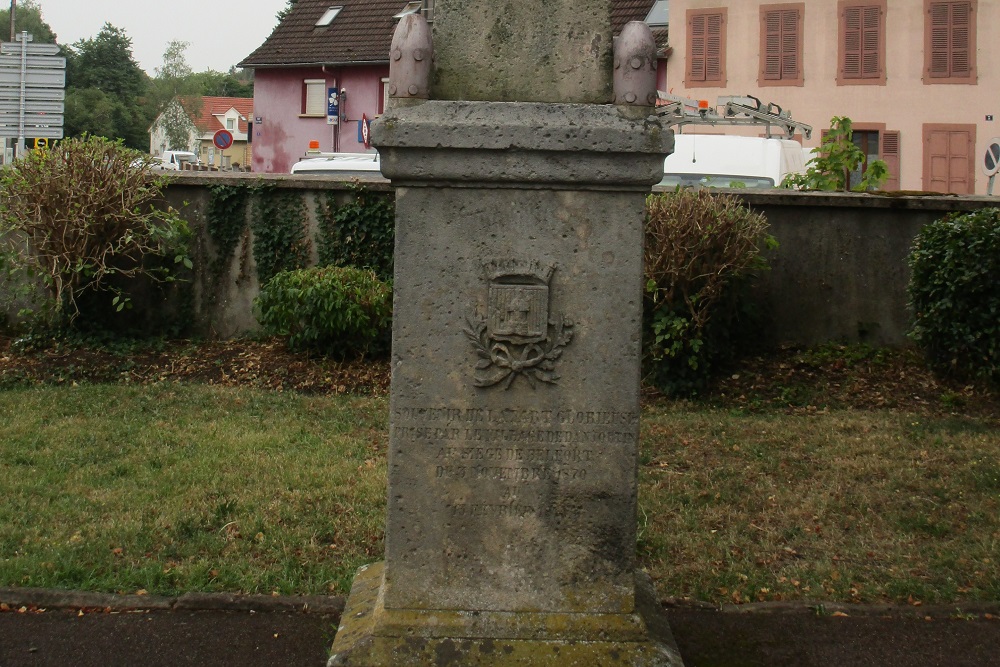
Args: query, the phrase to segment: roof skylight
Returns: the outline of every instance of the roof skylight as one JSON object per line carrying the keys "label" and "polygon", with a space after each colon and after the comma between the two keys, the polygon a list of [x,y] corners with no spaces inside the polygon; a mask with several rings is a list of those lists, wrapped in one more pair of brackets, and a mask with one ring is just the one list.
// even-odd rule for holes
{"label": "roof skylight", "polygon": [[407,3],[403,10],[402,10],[392,18],[399,19],[407,15],[416,13],[420,11],[422,7],[422,0],[415,0]]}
{"label": "roof skylight", "polygon": [[668,0],[657,0],[647,16],[644,22],[651,26],[667,26],[669,22]]}
{"label": "roof skylight", "polygon": [[332,22],[342,10],[344,6],[330,6],[327,10],[320,18],[315,25],[319,27],[329,26]]}

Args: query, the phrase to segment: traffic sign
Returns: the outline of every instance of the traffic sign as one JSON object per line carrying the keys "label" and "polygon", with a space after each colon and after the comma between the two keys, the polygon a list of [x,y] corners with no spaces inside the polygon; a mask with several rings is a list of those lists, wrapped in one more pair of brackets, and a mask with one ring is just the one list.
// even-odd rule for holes
{"label": "traffic sign", "polygon": [[[25,126],[23,136],[27,138],[44,138],[61,139],[64,135],[62,126],[39,127],[33,127]],[[0,125],[0,138],[20,138],[18,124],[15,122],[13,126],[7,125]]]}
{"label": "traffic sign", "polygon": [[987,149],[984,156],[983,169],[984,173],[988,176],[992,176],[1000,172],[1000,138],[991,138],[987,144]]}
{"label": "traffic sign", "polygon": [[[42,56],[32,56],[30,55],[25,58],[25,64],[28,69],[66,69],[66,59],[62,57]],[[0,67],[7,69],[13,69],[20,71],[22,60],[20,54],[16,55],[0,55]]]}
{"label": "traffic sign", "polygon": [[213,136],[213,142],[216,147],[223,150],[229,148],[233,143],[233,137],[232,133],[224,129],[219,129]]}
{"label": "traffic sign", "polygon": [[[24,113],[24,122],[25,126],[43,126],[62,125],[64,121],[63,114],[52,114]],[[19,122],[19,112],[6,112],[0,113],[0,124],[17,126]]]}
{"label": "traffic sign", "polygon": [[[27,44],[27,52],[29,56],[35,55],[54,56],[59,55],[61,49],[58,44],[40,43],[34,43],[32,42]],[[4,42],[0,44],[0,54],[13,54],[20,55],[22,51],[22,42]]]}
{"label": "traffic sign", "polygon": [[[63,101],[65,98],[65,90],[53,88],[30,88],[25,88],[25,99],[29,101]],[[9,88],[0,86],[0,100],[13,100],[18,101],[21,99],[19,87],[11,87]]]}
{"label": "traffic sign", "polygon": [[[64,114],[64,102],[60,101],[48,101],[26,100],[25,107],[26,113],[39,113]],[[20,104],[19,100],[13,99],[6,99],[0,98],[0,113],[9,112],[19,113],[20,109]]]}
{"label": "traffic sign", "polygon": [[[25,85],[29,87],[50,88],[65,88],[65,71],[56,69],[28,69],[25,73]],[[21,86],[21,70],[8,69],[0,69],[0,86]]]}

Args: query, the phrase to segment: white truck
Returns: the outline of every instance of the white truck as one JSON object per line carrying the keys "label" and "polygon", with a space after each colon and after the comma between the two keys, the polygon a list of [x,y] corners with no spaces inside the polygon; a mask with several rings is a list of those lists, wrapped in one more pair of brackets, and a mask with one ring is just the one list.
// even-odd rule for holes
{"label": "white truck", "polygon": [[167,150],[160,156],[154,158],[157,163],[156,168],[163,170],[182,170],[185,164],[191,164],[195,165],[200,164],[197,156],[194,152],[186,151]]}
{"label": "white truck", "polygon": [[734,187],[764,189],[778,187],[788,174],[803,173],[806,167],[806,159],[801,143],[790,139],[720,135],[686,134],[675,134],[675,151],[664,159],[664,178],[659,185],[671,190],[676,187]]}

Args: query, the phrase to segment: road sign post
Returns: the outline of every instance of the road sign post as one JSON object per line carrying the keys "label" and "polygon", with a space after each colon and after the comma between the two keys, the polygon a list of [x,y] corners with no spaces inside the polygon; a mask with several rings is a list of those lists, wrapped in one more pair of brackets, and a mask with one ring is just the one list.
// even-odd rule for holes
{"label": "road sign post", "polygon": [[58,139],[63,137],[66,59],[60,56],[60,47],[55,44],[33,44],[31,34],[22,31],[13,42],[0,44],[0,138],[16,138],[18,155],[24,151],[26,138]]}

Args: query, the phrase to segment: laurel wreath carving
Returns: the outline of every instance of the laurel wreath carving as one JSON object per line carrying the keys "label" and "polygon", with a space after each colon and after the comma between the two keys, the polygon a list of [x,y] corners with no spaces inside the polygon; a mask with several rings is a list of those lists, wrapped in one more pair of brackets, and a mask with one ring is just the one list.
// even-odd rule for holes
{"label": "laurel wreath carving", "polygon": [[490,387],[503,383],[504,390],[509,389],[515,378],[522,375],[534,390],[537,382],[556,385],[560,377],[555,371],[556,362],[561,357],[564,347],[570,343],[573,337],[572,322],[561,317],[549,321],[551,335],[544,340],[536,343],[519,343],[494,340],[488,330],[486,318],[467,318],[467,327],[463,331],[474,347],[478,357],[474,381],[476,387]]}

